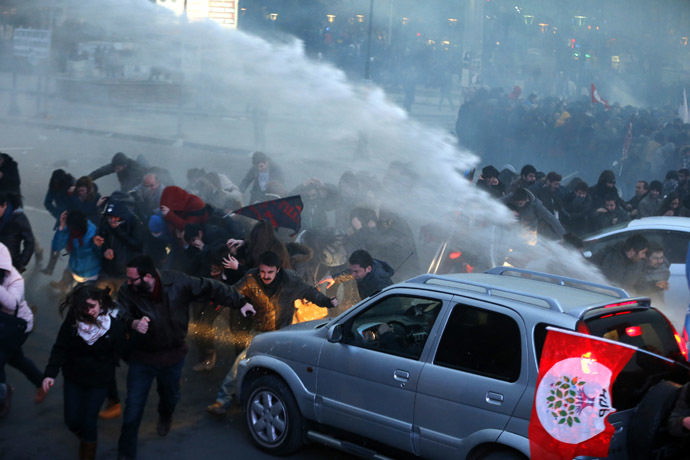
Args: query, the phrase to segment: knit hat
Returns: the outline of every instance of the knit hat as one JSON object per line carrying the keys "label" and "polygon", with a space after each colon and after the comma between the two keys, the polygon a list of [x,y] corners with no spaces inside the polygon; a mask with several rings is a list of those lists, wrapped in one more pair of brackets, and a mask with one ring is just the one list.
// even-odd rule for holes
{"label": "knit hat", "polygon": [[129,214],[129,212],[126,205],[119,201],[109,201],[106,206],[103,212],[104,215],[109,216],[107,215],[123,218],[127,217]]}
{"label": "knit hat", "polygon": [[167,226],[162,217],[157,214],[155,214],[150,217],[148,225],[151,233],[156,234],[162,233],[166,230]]}
{"label": "knit hat", "polygon": [[482,175],[484,179],[489,178],[498,177],[500,173],[499,172],[494,166],[490,165],[488,165],[482,169]]}
{"label": "knit hat", "polygon": [[111,165],[114,167],[119,166],[126,166],[128,162],[128,158],[127,157],[124,153],[120,152],[117,152],[113,157],[111,161]]}

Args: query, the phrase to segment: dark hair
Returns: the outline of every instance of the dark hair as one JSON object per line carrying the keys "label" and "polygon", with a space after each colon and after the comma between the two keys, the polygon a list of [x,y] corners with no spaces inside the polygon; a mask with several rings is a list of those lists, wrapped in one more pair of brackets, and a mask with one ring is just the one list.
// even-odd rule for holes
{"label": "dark hair", "polygon": [[642,183],[645,190],[649,190],[650,186],[648,182],[643,180],[639,180],[636,182],[641,183]]}
{"label": "dark hair", "polygon": [[690,176],[690,170],[686,168],[682,168],[678,170],[678,173],[686,176]]}
{"label": "dark hair", "polygon": [[678,180],[678,172],[675,170],[669,170],[666,174],[665,179],[668,180]]}
{"label": "dark hair", "polygon": [[129,162],[129,158],[123,153],[122,152],[118,152],[112,157],[111,162],[111,166],[115,167],[118,166],[127,166]]}
{"label": "dark hair", "polygon": [[366,250],[360,249],[354,251],[350,256],[348,260],[349,264],[353,265],[357,265],[363,268],[365,268],[373,266],[373,258]]}
{"label": "dark hair", "polygon": [[530,164],[527,164],[522,167],[521,172],[520,171],[521,176],[526,176],[530,174],[530,173],[534,173],[536,175],[537,170],[534,166]]}
{"label": "dark hair", "polygon": [[651,254],[655,252],[664,252],[664,248],[659,242],[655,241],[649,241],[648,252],[648,254]]}
{"label": "dark hair", "polygon": [[202,232],[202,225],[198,223],[189,223],[184,226],[184,239],[186,243],[190,243],[192,238],[196,237],[201,230]]}
{"label": "dark hair", "polygon": [[88,176],[81,176],[75,183],[75,189],[82,187],[85,187],[87,190],[87,194],[86,199],[91,200],[95,199],[97,189],[92,179]]}
{"label": "dark hair", "polygon": [[59,310],[60,314],[64,315],[65,311],[68,310],[68,315],[72,315],[77,321],[85,323],[97,324],[96,318],[89,315],[88,311],[91,307],[87,302],[88,299],[95,300],[100,303],[100,311],[99,316],[107,314],[113,307],[113,303],[109,293],[109,288],[101,289],[92,283],[79,284],[68,293],[64,300],[60,303]]}
{"label": "dark hair", "polygon": [[0,206],[9,203],[14,209],[21,207],[21,200],[20,196],[12,192],[0,191]]}
{"label": "dark hair", "polygon": [[604,197],[604,202],[609,201],[613,201],[617,203],[619,198],[617,194],[613,193],[606,193]]}
{"label": "dark hair", "polygon": [[259,255],[258,261],[258,265],[263,265],[272,267],[281,268],[282,262],[279,256],[275,253],[271,251],[265,251]]}
{"label": "dark hair", "polygon": [[648,240],[642,234],[636,234],[631,236],[626,239],[623,245],[623,250],[627,252],[628,250],[632,249],[638,252],[645,249],[649,246]]}
{"label": "dark hair", "polygon": [[268,157],[265,153],[257,151],[253,153],[252,158],[252,163],[255,167],[256,166],[260,163],[265,163],[269,162],[269,158]]}
{"label": "dark hair", "polygon": [[57,169],[52,172],[51,177],[49,181],[49,189],[55,191],[66,191],[74,184],[75,180],[73,176],[62,169]]}
{"label": "dark hair", "polygon": [[152,276],[156,276],[156,268],[153,260],[150,256],[144,255],[137,255],[128,262],[126,266],[128,268],[136,268],[139,276],[142,277],[148,274]]}
{"label": "dark hair", "polygon": [[549,172],[546,176],[546,180],[550,182],[561,181],[562,179],[562,175],[552,171],[553,172]]}
{"label": "dark hair", "polygon": [[68,211],[66,218],[66,225],[68,229],[72,232],[82,235],[86,234],[88,227],[88,221],[86,216],[83,212],[79,210],[74,209]]}
{"label": "dark hair", "polygon": [[514,202],[521,201],[529,201],[529,193],[526,189],[522,188],[517,188],[513,193],[511,196],[510,201]]}
{"label": "dark hair", "polygon": [[575,185],[574,191],[583,191],[588,192],[589,188],[588,184],[582,180]]}
{"label": "dark hair", "polygon": [[616,180],[615,178],[615,174],[610,170],[604,170],[600,175],[598,181],[597,180],[597,185],[601,186],[606,184],[607,183],[611,182],[615,184]]}
{"label": "dark hair", "polygon": [[660,181],[656,180],[654,180],[650,183],[649,188],[651,190],[655,190],[661,192],[663,189],[663,185]]}

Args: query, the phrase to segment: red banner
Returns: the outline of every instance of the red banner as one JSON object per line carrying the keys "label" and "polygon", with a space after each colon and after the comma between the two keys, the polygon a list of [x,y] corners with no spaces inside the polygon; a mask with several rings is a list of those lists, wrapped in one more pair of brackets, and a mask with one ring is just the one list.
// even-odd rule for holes
{"label": "red banner", "polygon": [[609,445],[615,428],[605,419],[616,410],[611,404],[611,387],[617,376],[635,352],[635,349],[622,346],[591,336],[559,330],[548,330],[540,362],[539,373],[529,428],[531,460],[571,460],[578,456],[608,457]]}

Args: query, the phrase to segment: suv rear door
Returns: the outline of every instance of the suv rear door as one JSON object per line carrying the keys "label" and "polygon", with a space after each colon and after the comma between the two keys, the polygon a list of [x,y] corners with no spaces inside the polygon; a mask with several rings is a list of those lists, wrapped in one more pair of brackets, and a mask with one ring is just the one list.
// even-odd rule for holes
{"label": "suv rear door", "polygon": [[452,309],[446,321],[435,353],[430,357],[431,363],[424,367],[418,383],[414,418],[415,432],[419,434],[420,455],[426,458],[464,458],[472,447],[478,443],[495,441],[502,432],[524,392],[528,381],[528,355],[527,338],[523,320],[515,311],[502,306],[455,296]]}
{"label": "suv rear door", "polygon": [[[359,434],[409,452],[412,448],[412,422],[416,386],[423,364],[428,336],[432,334],[436,320],[443,308],[449,304],[452,295],[408,289],[397,289],[374,299],[343,320],[343,339],[338,343],[325,342],[321,352],[317,380],[316,402],[317,418],[320,422]],[[384,330],[378,326],[383,323],[393,323],[393,331]],[[393,334],[391,340],[386,339],[386,334]]]}

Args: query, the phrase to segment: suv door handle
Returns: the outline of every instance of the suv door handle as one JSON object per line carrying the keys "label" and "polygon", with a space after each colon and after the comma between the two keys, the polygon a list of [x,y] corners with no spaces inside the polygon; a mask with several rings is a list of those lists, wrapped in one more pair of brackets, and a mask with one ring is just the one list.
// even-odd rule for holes
{"label": "suv door handle", "polygon": [[502,404],[504,400],[504,396],[501,394],[495,392],[489,391],[486,395],[486,400],[489,404],[498,405],[502,405]]}
{"label": "suv door handle", "polygon": [[410,376],[409,372],[401,370],[395,370],[393,376],[395,380],[402,382],[407,382]]}

